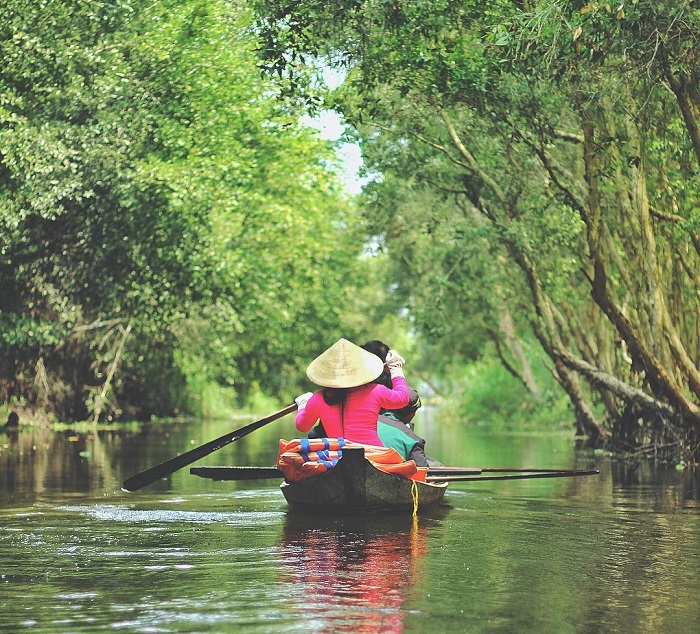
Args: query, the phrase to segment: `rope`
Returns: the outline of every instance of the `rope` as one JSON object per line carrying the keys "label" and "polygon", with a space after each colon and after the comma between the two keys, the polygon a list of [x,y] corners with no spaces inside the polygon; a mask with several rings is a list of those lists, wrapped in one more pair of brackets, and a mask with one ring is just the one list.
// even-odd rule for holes
{"label": "rope", "polygon": [[416,517],[418,509],[418,487],[416,481],[412,479],[411,493],[413,504],[413,516]]}

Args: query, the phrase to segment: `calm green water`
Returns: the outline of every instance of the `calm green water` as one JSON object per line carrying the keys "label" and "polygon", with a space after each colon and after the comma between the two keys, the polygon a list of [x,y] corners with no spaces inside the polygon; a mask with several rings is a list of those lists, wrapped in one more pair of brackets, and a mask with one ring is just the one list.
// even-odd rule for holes
{"label": "calm green water", "polygon": [[[244,424],[204,423],[99,432],[21,430],[15,439],[0,434],[0,627],[3,631],[66,632],[469,632],[665,632],[694,632],[700,622],[700,510],[698,481],[681,473],[644,464],[633,470],[586,453],[576,453],[568,435],[495,434],[458,426],[442,426],[419,420],[419,431],[428,437],[428,452],[450,465],[601,469],[601,475],[583,478],[450,484],[445,506],[426,515],[337,518],[289,514],[276,482],[215,483],[190,476],[187,468],[134,494],[122,493],[119,484],[124,478]],[[278,438],[294,436],[290,419],[275,423],[206,458],[201,464],[274,464]]]}

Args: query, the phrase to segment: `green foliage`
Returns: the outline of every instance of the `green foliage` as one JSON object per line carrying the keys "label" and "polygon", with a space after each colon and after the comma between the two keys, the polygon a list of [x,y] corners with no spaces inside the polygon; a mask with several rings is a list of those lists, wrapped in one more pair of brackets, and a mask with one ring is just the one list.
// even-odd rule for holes
{"label": "green foliage", "polygon": [[[495,27],[499,43],[513,45],[512,58],[527,62],[533,70],[542,69],[540,62],[544,60],[550,72],[558,67],[561,71],[577,73],[608,63],[615,65],[639,64],[648,71],[659,72],[660,64],[669,63],[676,71],[697,73],[697,66],[694,61],[698,43],[698,13],[692,2],[681,0],[658,2],[651,0],[637,0],[615,4],[561,0],[548,0],[532,4],[532,10]],[[575,67],[569,63],[575,58],[582,64]]]}
{"label": "green foliage", "polygon": [[61,342],[66,332],[58,325],[49,321],[37,320],[10,313],[0,313],[0,350],[16,349],[31,353],[34,349],[54,346]]}
{"label": "green foliage", "polygon": [[[492,63],[484,54],[479,32],[470,27],[475,23],[490,24],[492,12],[479,1],[442,0],[428,4],[421,1],[394,3],[359,2],[352,0],[331,3],[315,0],[298,3],[254,0],[252,4],[257,16],[256,27],[263,43],[261,54],[263,65],[270,73],[295,79],[299,72],[312,57],[318,57],[345,68],[361,69],[366,88],[382,82],[389,76],[401,95],[422,94],[439,98],[469,99],[471,94],[486,92]],[[364,115],[374,116],[374,103],[369,99],[364,104]]]}
{"label": "green foliage", "polygon": [[84,406],[105,388],[112,410],[164,416],[174,411],[203,413],[244,403],[257,391],[292,393],[298,389],[300,366],[329,344],[329,334],[344,331],[344,309],[361,279],[360,243],[350,208],[334,172],[332,148],[299,122],[300,112],[293,101],[278,98],[285,88],[260,77],[248,13],[243,4],[128,0],[107,6],[86,1],[33,3],[9,0],[0,9],[0,208],[0,330],[7,353],[0,362],[0,381],[8,393],[31,394],[33,368],[40,358],[54,384],[69,387],[56,406],[64,416],[85,416]]}
{"label": "green foliage", "polygon": [[[451,373],[451,394],[440,406],[440,416],[482,426],[498,429],[518,430],[527,429],[571,429],[572,409],[565,395],[557,387],[552,376],[546,370],[537,372],[537,379],[543,391],[535,395],[527,391],[521,382],[510,374],[496,358],[487,356],[465,366],[455,366]],[[533,359],[535,367],[544,369],[541,359]]]}
{"label": "green foliage", "polygon": [[[698,253],[697,214],[700,98],[697,53],[700,36],[700,14],[692,2],[639,0],[619,5],[553,0],[519,3],[435,2],[256,2],[256,27],[264,38],[263,64],[281,75],[298,73],[308,55],[347,71],[345,83],[328,101],[353,124],[371,182],[364,190],[365,226],[387,258],[389,298],[406,311],[417,334],[430,337],[419,346],[425,359],[444,371],[455,358],[458,364],[496,355],[527,384],[535,381],[522,350],[524,341],[538,340],[574,407],[577,425],[602,443],[625,404],[634,404],[653,422],[670,402],[678,415],[666,427],[666,438],[687,434],[693,452],[698,407]],[[504,419],[522,399],[514,389],[488,396],[506,404]],[[475,388],[472,403],[482,402]]]}

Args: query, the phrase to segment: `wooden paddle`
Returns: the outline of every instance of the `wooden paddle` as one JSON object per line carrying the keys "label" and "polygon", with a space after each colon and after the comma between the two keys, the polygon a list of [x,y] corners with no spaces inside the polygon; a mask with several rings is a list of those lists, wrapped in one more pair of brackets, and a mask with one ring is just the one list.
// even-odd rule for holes
{"label": "wooden paddle", "polygon": [[280,479],[285,476],[275,467],[237,466],[232,467],[226,466],[202,466],[200,467],[191,467],[190,473],[200,477],[217,481],[229,480],[232,481],[249,480],[268,479]]}
{"label": "wooden paddle", "polygon": [[296,410],[298,406],[294,403],[277,412],[229,433],[141,472],[126,479],[122,485],[122,490],[132,492],[142,488],[153,482],[166,476],[210,454],[264,426]]}
{"label": "wooden paddle", "polygon": [[441,476],[476,475],[481,474],[484,469],[467,467],[434,467],[428,469],[427,476]]}
{"label": "wooden paddle", "polygon": [[523,479],[566,477],[583,476],[599,474],[599,470],[564,470],[560,471],[552,470],[537,470],[537,472],[531,473],[517,473],[513,475],[487,476],[459,475],[429,475],[425,478],[427,482],[442,482],[465,481],[498,480]]}
{"label": "wooden paddle", "polygon": [[[430,482],[499,479],[521,479],[537,477],[561,477],[597,474],[598,471],[541,469],[478,468],[446,467],[429,469],[426,480]],[[221,481],[225,480],[234,481],[284,478],[283,474],[275,467],[243,466],[203,466],[201,467],[191,467],[190,473],[203,478]],[[483,472],[490,472],[492,471],[499,472],[503,471],[510,472],[523,473],[524,475],[472,477],[466,476],[478,476]]]}
{"label": "wooden paddle", "polygon": [[[204,466],[200,467],[191,467],[190,473],[206,479],[217,480],[230,480],[234,481],[243,480],[270,479],[276,479],[284,477],[281,471],[274,467],[246,466]],[[427,476],[433,476],[478,475],[485,469],[462,467],[442,467],[429,469]],[[533,470],[522,470],[530,472]],[[514,471],[509,469],[506,471]]]}
{"label": "wooden paddle", "polygon": [[430,468],[428,475],[470,475],[485,472],[520,473],[556,473],[577,472],[580,470],[570,469],[549,469],[527,468],[491,467],[476,468],[466,467],[446,467],[440,467]]}

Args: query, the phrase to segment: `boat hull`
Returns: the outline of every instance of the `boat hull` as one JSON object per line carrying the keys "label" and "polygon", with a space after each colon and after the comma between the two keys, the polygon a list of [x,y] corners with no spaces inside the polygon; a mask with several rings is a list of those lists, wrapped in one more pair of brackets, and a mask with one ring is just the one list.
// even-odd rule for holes
{"label": "boat hull", "polygon": [[376,468],[366,459],[362,448],[346,449],[342,457],[335,466],[324,473],[298,482],[284,482],[280,488],[291,509],[322,512],[333,511],[356,512],[392,510],[410,510],[433,506],[441,502],[447,489],[447,483],[429,483],[413,481],[397,475],[384,472]]}

